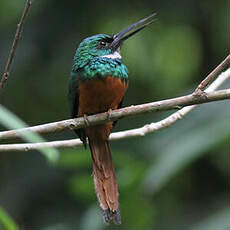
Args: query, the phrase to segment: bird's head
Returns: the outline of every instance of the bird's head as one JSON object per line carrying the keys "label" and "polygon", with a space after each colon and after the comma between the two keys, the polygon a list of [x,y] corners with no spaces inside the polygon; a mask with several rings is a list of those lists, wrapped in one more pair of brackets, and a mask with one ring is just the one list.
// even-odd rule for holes
{"label": "bird's head", "polygon": [[[115,59],[121,59],[120,50],[121,46],[125,40],[126,40],[150,24],[155,20],[151,19],[156,15],[155,13],[143,19],[142,19],[137,22],[126,28],[120,32],[112,36],[104,34],[98,34],[87,38],[82,41],[77,49],[74,59],[75,68],[81,68],[89,62],[91,58],[97,57],[101,57]],[[143,23],[146,22],[145,24]]]}

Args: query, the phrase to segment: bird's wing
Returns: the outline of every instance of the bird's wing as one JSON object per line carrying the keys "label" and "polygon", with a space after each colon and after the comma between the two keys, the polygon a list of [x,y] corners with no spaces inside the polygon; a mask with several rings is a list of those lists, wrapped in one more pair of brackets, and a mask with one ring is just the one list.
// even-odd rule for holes
{"label": "bird's wing", "polygon": [[[122,108],[122,103],[123,105],[124,96],[117,108],[118,109]],[[117,124],[118,120],[117,120],[113,122],[113,127]]]}
{"label": "bird's wing", "polygon": [[[71,116],[72,118],[76,118],[78,116],[79,98],[79,94],[77,89],[78,87],[78,82],[79,74],[75,72],[71,72],[69,83],[69,92],[68,97],[69,95],[69,101],[71,112]],[[83,143],[85,148],[86,148],[87,144],[86,136],[83,129],[78,129],[73,131],[78,135],[80,139]]]}

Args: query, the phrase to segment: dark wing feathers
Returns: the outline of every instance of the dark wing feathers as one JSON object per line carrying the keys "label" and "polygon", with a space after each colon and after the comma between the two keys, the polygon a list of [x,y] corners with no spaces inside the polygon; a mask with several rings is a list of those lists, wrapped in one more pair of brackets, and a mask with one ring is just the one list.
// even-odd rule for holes
{"label": "dark wing feathers", "polygon": [[[121,108],[123,103],[124,97],[123,98],[121,102],[120,102],[117,108],[118,109],[120,109]],[[117,124],[118,120],[117,120],[113,122],[113,127]]]}
{"label": "dark wing feathers", "polygon": [[[69,84],[69,102],[71,110],[71,116],[72,118],[76,118],[78,116],[79,98],[78,89],[77,91],[78,83],[78,73],[74,72],[71,72]],[[83,129],[78,129],[73,131],[78,135],[80,139],[83,143],[85,148],[87,147],[87,143],[86,136]]]}

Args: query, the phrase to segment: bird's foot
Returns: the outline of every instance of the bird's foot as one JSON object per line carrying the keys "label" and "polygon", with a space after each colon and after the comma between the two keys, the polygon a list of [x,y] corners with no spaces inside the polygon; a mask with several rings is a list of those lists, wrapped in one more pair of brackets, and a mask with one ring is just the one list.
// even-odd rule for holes
{"label": "bird's foot", "polygon": [[84,119],[85,125],[88,126],[90,125],[90,123],[88,119],[88,115],[86,114],[85,113],[83,117]]}
{"label": "bird's foot", "polygon": [[112,109],[110,108],[107,112],[107,119],[109,120],[111,117],[112,113]]}

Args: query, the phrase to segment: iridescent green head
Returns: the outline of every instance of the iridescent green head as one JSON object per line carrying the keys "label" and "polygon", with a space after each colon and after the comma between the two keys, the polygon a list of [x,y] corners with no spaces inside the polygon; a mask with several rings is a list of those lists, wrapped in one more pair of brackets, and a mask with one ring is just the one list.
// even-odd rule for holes
{"label": "iridescent green head", "polygon": [[[96,57],[101,57],[112,54],[117,51],[112,50],[111,43],[113,42],[113,38],[111,36],[104,34],[99,34],[87,38],[82,41],[77,49],[74,59],[74,63],[76,68],[81,68],[87,64],[90,60]],[[119,54],[118,56],[120,58],[121,58]]]}
{"label": "iridescent green head", "polygon": [[121,59],[120,48],[124,41],[154,21],[155,20],[151,20],[143,25],[143,23],[152,18],[156,14],[153,14],[139,21],[116,34],[111,36],[110,35],[102,34],[95,35],[87,38],[82,41],[77,49],[76,53],[74,57],[74,61],[73,65],[72,72],[73,73],[79,72],[82,78],[87,79],[93,78],[96,75],[105,76],[112,73],[114,77],[122,77],[126,78],[128,74],[127,70],[123,63]]}

